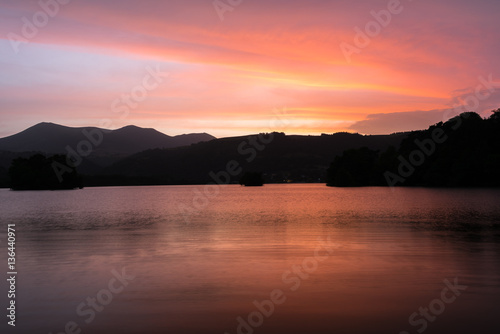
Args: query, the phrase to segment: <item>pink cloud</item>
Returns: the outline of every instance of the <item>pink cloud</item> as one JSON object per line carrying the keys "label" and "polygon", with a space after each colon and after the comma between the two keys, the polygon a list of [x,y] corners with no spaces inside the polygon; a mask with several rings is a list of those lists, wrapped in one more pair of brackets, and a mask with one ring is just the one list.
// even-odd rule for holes
{"label": "pink cloud", "polygon": [[[498,11],[500,3],[485,0],[472,4],[466,1],[420,2],[404,3],[404,12],[391,18],[391,23],[348,63],[339,46],[341,42],[353,43],[355,26],[362,27],[373,18],[369,11],[385,9],[387,2],[359,1],[354,4],[349,1],[246,1],[225,16],[225,20],[221,22],[211,2],[203,0],[145,1],[122,1],[118,7],[115,2],[91,0],[61,6],[59,13],[26,45],[21,43],[19,55],[14,55],[9,48],[10,41],[4,39],[0,45],[7,53],[1,68],[12,80],[0,80],[1,96],[5,98],[0,116],[11,124],[20,115],[34,119],[54,118],[63,123],[95,121],[108,115],[110,102],[138,82],[145,64],[161,63],[171,75],[171,80],[149,94],[148,99],[125,120],[150,127],[171,122],[182,125],[184,131],[200,129],[190,120],[202,119],[207,127],[219,122],[242,132],[258,132],[271,108],[285,106],[297,111],[294,124],[303,124],[302,132],[322,130],[332,132],[348,128],[365,133],[421,128],[424,122],[434,121],[434,112],[403,112],[409,110],[436,110],[446,108],[456,91],[473,86],[479,76],[494,72],[498,51],[495,41],[499,39],[500,32],[494,28],[494,13]],[[36,2],[15,2],[5,7],[6,17],[0,24],[3,31],[20,33],[22,27],[21,17],[31,17],[40,8]],[[219,127],[213,130],[221,135],[235,131]],[[235,124],[234,120],[246,120],[254,120]],[[12,127],[12,132],[22,130]]]}

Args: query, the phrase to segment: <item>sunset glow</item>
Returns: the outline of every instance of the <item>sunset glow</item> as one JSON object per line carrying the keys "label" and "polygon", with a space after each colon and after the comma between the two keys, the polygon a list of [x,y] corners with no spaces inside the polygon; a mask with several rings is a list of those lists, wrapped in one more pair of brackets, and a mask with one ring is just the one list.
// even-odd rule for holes
{"label": "sunset glow", "polygon": [[[156,129],[170,135],[194,132],[205,132],[221,137],[277,130],[289,134],[316,134],[343,131],[377,134],[425,128],[429,125],[444,120],[445,110],[464,103],[464,98],[476,92],[482,78],[500,82],[498,59],[500,32],[496,26],[500,3],[495,0],[467,1],[463,0],[421,1],[370,0],[354,1],[276,1],[245,0],[221,13],[210,0],[129,1],[90,0],[86,1],[43,0],[39,2],[4,1],[0,7],[2,38],[0,42],[0,137],[8,136],[40,122],[52,122],[70,126],[102,126],[105,119],[112,129],[131,124]],[[487,117],[490,110],[500,107],[500,95],[497,91],[476,106],[464,107]],[[158,73],[149,82],[150,89],[144,89],[144,82],[152,69]],[[357,49],[348,55],[342,45]],[[366,32],[364,38],[356,35],[359,30]],[[124,96],[133,97],[126,103]]]}

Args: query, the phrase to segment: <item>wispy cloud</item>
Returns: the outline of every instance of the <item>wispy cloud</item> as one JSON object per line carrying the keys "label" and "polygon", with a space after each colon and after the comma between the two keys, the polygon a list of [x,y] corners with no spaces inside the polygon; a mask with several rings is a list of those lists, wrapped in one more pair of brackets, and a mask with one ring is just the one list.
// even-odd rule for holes
{"label": "wispy cloud", "polygon": [[[348,65],[339,47],[340,42],[352,40],[355,26],[361,26],[371,19],[370,12],[386,5],[386,1],[283,1],[245,1],[221,22],[210,1],[201,0],[145,1],[122,1],[119,6],[108,0],[73,1],[61,8],[55,17],[15,54],[7,37],[8,32],[22,33],[23,17],[30,19],[40,8],[37,2],[10,2],[2,8],[0,55],[1,118],[6,126],[5,133],[19,131],[37,121],[48,119],[69,125],[90,125],[108,112],[109,99],[136,80],[145,65],[152,62],[163,64],[172,75],[172,82],[153,93],[148,101],[126,121],[175,133],[172,123],[183,124],[182,131],[188,131],[193,119],[216,120],[228,125],[235,119],[259,119],[260,123],[243,123],[238,128],[241,133],[257,132],[269,109],[284,105],[302,112],[296,116],[304,126],[301,132],[310,133],[352,130],[368,133],[420,128],[435,120],[431,110],[444,109],[457,91],[474,85],[477,76],[495,72],[500,35],[495,16],[500,8],[498,1],[483,0],[472,3],[468,1],[413,2]],[[229,128],[205,129],[218,137],[236,132]],[[323,122],[323,127],[311,126]]]}

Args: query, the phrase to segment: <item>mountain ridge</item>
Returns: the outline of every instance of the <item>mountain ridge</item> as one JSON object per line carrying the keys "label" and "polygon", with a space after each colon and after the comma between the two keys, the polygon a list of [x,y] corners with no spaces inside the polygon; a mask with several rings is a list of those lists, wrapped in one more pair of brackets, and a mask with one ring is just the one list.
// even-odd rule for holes
{"label": "mountain ridge", "polygon": [[[82,142],[93,143],[91,155],[78,157],[77,171],[85,176],[86,186],[152,184],[189,184],[210,182],[210,171],[217,173],[224,170],[228,161],[239,161],[246,171],[265,171],[267,179],[274,182],[283,182],[288,179],[297,182],[322,182],[332,158],[347,149],[367,146],[373,149],[384,149],[392,145],[397,146],[407,134],[377,135],[366,135],[346,133],[324,134],[318,136],[306,135],[287,135],[283,133],[257,134],[234,137],[217,138],[203,133],[201,137],[194,134],[170,137],[153,129],[146,129],[131,125],[115,130],[104,130],[94,127],[71,128],[52,123],[40,123],[18,134],[0,139],[0,183],[6,184],[8,169],[12,160],[18,156],[27,157],[32,153],[53,154],[67,153],[65,148],[70,147],[73,157],[85,147],[77,145]],[[136,145],[137,138],[147,142],[143,137],[155,138],[168,141],[167,145],[154,141],[148,145]],[[262,150],[263,143],[257,143],[260,139],[271,135],[275,138],[267,142]],[[18,141],[17,151],[10,149],[8,140]],[[49,147],[55,140],[60,146]],[[238,182],[234,177],[231,182]]]}
{"label": "mountain ridge", "polygon": [[[181,147],[169,149],[157,149],[140,152],[124,158],[105,168],[101,172],[102,179],[121,176],[123,180],[133,180],[139,184],[202,184],[215,181],[213,175],[225,174],[229,163],[237,165],[237,169],[241,168],[243,172],[264,172],[267,182],[324,182],[327,169],[333,158],[347,149],[357,148],[366,146],[376,150],[384,150],[391,146],[398,146],[408,134],[376,135],[366,135],[344,133],[316,136],[287,135],[276,133],[223,138],[211,141],[194,144],[188,147]],[[238,177],[231,177],[230,183],[237,183]],[[272,140],[264,139],[272,135]]]}
{"label": "mountain ridge", "polygon": [[0,138],[0,151],[23,152],[34,151],[48,154],[67,153],[67,147],[77,150],[78,145],[85,141],[93,144],[91,155],[96,158],[108,155],[125,156],[149,149],[160,148],[170,148],[190,145],[198,142],[212,140],[216,138],[206,133],[196,133],[170,136],[151,128],[143,128],[133,125],[129,125],[113,130],[94,127],[71,127],[49,122],[41,122],[11,136]]}

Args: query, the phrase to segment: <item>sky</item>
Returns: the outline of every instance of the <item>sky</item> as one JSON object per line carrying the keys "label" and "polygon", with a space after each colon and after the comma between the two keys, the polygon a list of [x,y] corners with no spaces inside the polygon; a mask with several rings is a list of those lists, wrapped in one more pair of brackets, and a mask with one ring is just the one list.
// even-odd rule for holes
{"label": "sky", "polygon": [[170,135],[203,132],[222,137],[274,131],[313,135],[343,131],[367,134],[381,134],[420,129],[447,119],[463,111],[475,111],[485,117],[500,106],[500,30],[498,24],[499,0],[238,0],[120,0],[44,0],[38,1],[0,0],[0,137],[12,135],[40,122],[51,122],[73,127],[92,126],[115,129],[132,124],[142,127],[153,128]]}

